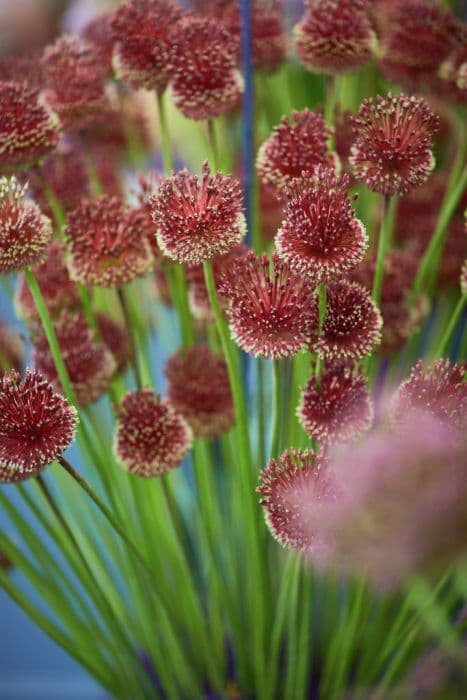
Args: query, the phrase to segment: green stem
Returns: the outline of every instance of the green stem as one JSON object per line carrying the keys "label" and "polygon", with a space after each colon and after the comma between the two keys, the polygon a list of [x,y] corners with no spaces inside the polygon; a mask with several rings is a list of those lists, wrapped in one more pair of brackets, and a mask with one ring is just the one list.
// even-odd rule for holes
{"label": "green stem", "polygon": [[195,335],[189,303],[185,271],[182,265],[174,264],[167,271],[168,282],[172,300],[176,309],[180,327],[183,348],[188,348],[194,343]]}
{"label": "green stem", "polygon": [[98,326],[94,312],[92,306],[92,302],[90,294],[88,288],[84,285],[80,283],[78,286],[78,290],[81,302],[83,309],[89,328],[93,331],[97,338],[99,336],[99,331]]}
{"label": "green stem", "polygon": [[161,134],[161,146],[163,165],[166,176],[169,176],[173,170],[173,161],[170,137],[167,120],[164,96],[161,93],[157,92],[157,101]]}
{"label": "green stem", "polygon": [[272,362],[272,390],[273,394],[272,407],[272,422],[271,443],[270,458],[277,458],[280,450],[280,433],[281,423],[280,419],[281,411],[281,393],[280,370],[280,361],[275,359]]}
{"label": "green stem", "polygon": [[334,126],[334,118],[337,99],[337,80],[335,76],[328,76],[326,84],[325,113],[325,119],[326,123],[333,131],[328,140],[328,146],[329,150],[333,150],[335,141]]}
{"label": "green stem", "polygon": [[135,329],[133,325],[124,288],[118,288],[117,292],[121,307],[128,335],[130,346],[131,363],[135,377],[138,390],[142,390],[144,386],[144,382],[139,363],[137,353],[137,345],[135,339]]}
{"label": "green stem", "polygon": [[467,304],[467,296],[462,295],[459,299],[449,321],[448,325],[445,330],[438,345],[433,352],[432,359],[442,358],[447,348],[451,338],[462,315],[464,308]]}
{"label": "green stem", "polygon": [[[324,322],[326,317],[327,291],[324,284],[320,284],[318,287],[318,337],[322,336]],[[318,383],[319,383],[322,375],[323,363],[323,359],[319,354],[316,359],[315,375]]]}
{"label": "green stem", "polygon": [[215,130],[214,123],[212,119],[211,119],[206,122],[207,126],[208,141],[210,149],[210,163],[212,171],[218,171],[220,168],[220,163],[219,150]]}
{"label": "green stem", "polygon": [[372,296],[373,300],[378,307],[380,303],[384,273],[384,265],[386,253],[389,248],[391,232],[390,225],[393,214],[391,209],[396,206],[397,200],[386,195],[384,198],[384,202],[382,218],[378,246],[375,274],[373,283]]}

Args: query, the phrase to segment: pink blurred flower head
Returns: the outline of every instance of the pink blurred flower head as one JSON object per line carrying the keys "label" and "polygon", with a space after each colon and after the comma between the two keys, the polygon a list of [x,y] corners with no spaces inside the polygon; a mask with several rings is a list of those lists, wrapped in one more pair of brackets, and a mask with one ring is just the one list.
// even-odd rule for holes
{"label": "pink blurred flower head", "polygon": [[279,125],[275,127],[271,135],[261,146],[258,151],[256,166],[260,178],[263,183],[269,184],[280,190],[287,186],[296,178],[312,174],[318,165],[333,167],[335,163],[335,156],[328,152],[327,141],[331,133],[325,122],[322,113],[306,109],[300,112],[293,111],[291,118],[284,116]]}
{"label": "pink blurred flower head", "polygon": [[5,373],[0,380],[0,483],[11,483],[24,480],[38,474],[65,451],[73,441],[77,419],[76,410],[68,404],[64,397],[54,392],[50,383],[38,372],[28,370],[22,382],[19,372]]}
{"label": "pink blurred flower head", "polygon": [[26,192],[27,186],[22,186],[15,177],[0,177],[0,273],[7,274],[41,262],[45,256],[52,232],[52,226],[50,221],[33,201],[26,199]]}
{"label": "pink blurred flower head", "polygon": [[232,337],[245,352],[262,359],[290,357],[305,348],[311,336],[315,319],[313,305],[313,288],[306,279],[291,271],[290,267],[274,254],[271,262],[266,254],[259,257],[251,252],[235,262],[231,270],[223,276],[220,288],[224,296],[229,299],[228,314]]}
{"label": "pink blurred flower head", "polygon": [[350,161],[356,178],[374,191],[389,196],[396,194],[404,194],[425,182],[433,169],[435,163],[432,148],[432,138],[438,129],[439,121],[422,97],[389,94],[385,97],[368,98],[364,100],[357,115],[353,119],[355,138],[351,151]]}
{"label": "pink blurred flower head", "polygon": [[285,210],[285,218],[275,240],[279,256],[290,265],[291,269],[300,274],[306,275],[315,285],[347,274],[362,260],[368,244],[368,239],[362,222],[356,218],[348,196],[349,180],[348,174],[340,178],[330,169],[318,167],[314,176],[293,181],[287,189],[288,200]]}
{"label": "pink blurred flower head", "polygon": [[200,179],[185,170],[163,180],[157,193],[152,201],[154,222],[157,228],[157,238],[159,246],[164,254],[180,263],[195,265],[219,255],[228,253],[232,247],[241,242],[246,232],[246,225],[243,209],[242,191],[237,178],[219,173],[211,174],[209,167],[205,162]]}
{"label": "pink blurred flower head", "polygon": [[163,402],[150,388],[127,393],[117,408],[118,420],[114,443],[115,454],[124,467],[136,476],[149,477],[159,476],[179,466],[191,445],[192,433],[187,421],[167,402]]}

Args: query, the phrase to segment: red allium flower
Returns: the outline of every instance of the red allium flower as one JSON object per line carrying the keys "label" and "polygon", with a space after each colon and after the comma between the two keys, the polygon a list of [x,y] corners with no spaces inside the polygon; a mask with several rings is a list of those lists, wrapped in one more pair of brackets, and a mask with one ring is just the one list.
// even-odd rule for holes
{"label": "red allium flower", "polygon": [[283,220],[283,211],[285,207],[285,202],[275,187],[267,183],[259,181],[259,197],[260,217],[261,233],[264,240],[269,241],[273,240]]}
{"label": "red allium flower", "polygon": [[12,82],[18,84],[25,84],[30,88],[40,89],[43,83],[40,57],[39,53],[34,52],[26,55],[9,55],[0,57],[0,82]]}
{"label": "red allium flower", "polygon": [[290,357],[306,347],[314,328],[315,318],[313,302],[313,290],[307,279],[292,272],[289,266],[274,254],[271,264],[267,255],[257,257],[251,252],[233,263],[231,270],[223,276],[220,287],[221,291],[229,300],[228,314],[232,336],[244,351],[262,359]]}
{"label": "red allium flower", "polygon": [[[417,329],[429,309],[428,299],[422,293],[414,306],[410,307],[409,298],[418,265],[418,258],[409,251],[391,250],[385,254],[383,284],[381,293],[380,308],[383,320],[382,341],[378,351],[385,353],[400,349]],[[376,265],[376,258],[372,257],[365,260],[351,275],[351,279],[361,284],[371,292],[374,280]]]}
{"label": "red allium flower", "polygon": [[172,47],[170,32],[182,15],[181,9],[171,0],[126,0],[117,7],[111,20],[111,26],[115,43],[113,58],[114,66],[118,75],[132,87],[152,89],[162,92],[167,85]]}
{"label": "red allium flower", "polygon": [[211,119],[232,109],[237,103],[243,90],[243,80],[236,67],[236,44],[228,30],[215,18],[188,16],[176,24],[171,34],[173,45],[170,70],[171,89],[174,103],[187,118],[198,120]]}
{"label": "red allium flower", "polygon": [[304,16],[294,29],[295,43],[298,56],[305,67],[313,72],[329,74],[340,74],[359,68],[371,58],[376,38],[366,11],[367,7],[365,0],[315,0],[309,3]]}
{"label": "red allium flower", "polygon": [[0,380],[0,483],[11,483],[24,480],[39,473],[53,461],[62,455],[73,441],[77,417],[76,410],[68,404],[65,398],[54,392],[52,387],[39,372],[27,371],[23,383],[19,372],[5,373]]}
{"label": "red allium flower", "polygon": [[102,341],[110,351],[116,363],[115,373],[122,373],[130,361],[131,353],[130,342],[127,328],[108,314],[101,313],[97,313],[96,318],[99,334]]}
{"label": "red allium flower", "polygon": [[[44,262],[34,267],[33,271],[45,301],[48,310],[52,317],[57,316],[63,308],[73,309],[79,306],[79,296],[77,286],[70,278],[64,259],[64,250],[62,244],[57,241],[52,241],[48,249],[46,258]],[[24,277],[20,275],[16,299],[16,305],[20,316],[29,321],[38,321],[39,317],[35,304]]]}
{"label": "red allium flower", "polygon": [[165,371],[168,382],[168,397],[172,406],[183,415],[190,425],[195,436],[200,437],[214,438],[229,429],[234,420],[233,406],[228,373],[226,364],[222,355],[214,353],[205,345],[195,345],[185,350],[180,350],[168,360]]}
{"label": "red allium flower", "polygon": [[315,176],[294,181],[287,189],[288,200],[285,211],[285,218],[276,236],[276,246],[279,256],[288,263],[295,272],[306,275],[315,285],[347,274],[362,260],[368,244],[367,236],[362,222],[356,218],[348,196],[349,176],[336,177],[333,171],[320,167],[315,170]]}
{"label": "red allium flower", "polygon": [[64,35],[56,40],[54,44],[46,47],[42,59],[44,75],[44,93],[47,103],[56,111],[64,125],[68,127],[81,127],[97,121],[102,121],[109,112],[109,104],[104,85],[105,70],[99,59],[99,55],[91,45],[87,44],[76,37]]}
{"label": "red allium flower", "polygon": [[327,460],[321,455],[317,455],[311,450],[302,451],[290,449],[282,454],[278,461],[272,458],[261,474],[257,491],[261,496],[260,502],[264,509],[266,521],[274,538],[282,545],[305,552],[312,552],[315,544],[314,531],[319,529],[319,513],[334,496],[333,484],[327,472]]}
{"label": "red allium flower", "polygon": [[321,113],[306,109],[300,112],[292,112],[292,118],[284,117],[279,125],[275,127],[272,134],[260,147],[257,158],[257,168],[260,179],[265,183],[270,184],[281,190],[295,178],[300,178],[304,175],[310,175],[318,165],[327,165],[332,168],[335,162],[334,156],[327,151],[327,140],[331,133],[327,126]]}
{"label": "red allium flower", "polygon": [[87,284],[109,287],[120,286],[147,272],[153,263],[149,243],[141,233],[139,226],[139,219],[118,197],[103,195],[93,200],[83,200],[79,206],[68,215],[67,235],[70,252],[70,272],[72,279]]}
{"label": "red allium flower", "polygon": [[36,264],[44,258],[48,244],[51,238],[52,228],[50,220],[45,216],[34,202],[25,199],[26,186],[21,186],[15,177],[8,178],[0,176],[0,273],[8,273],[20,270],[27,266]]}
{"label": "red allium flower", "polygon": [[37,91],[22,84],[11,82],[0,82],[0,103],[2,107],[0,114],[0,166],[12,167],[34,163],[57,145],[59,137],[59,118],[43,104]]}
{"label": "red allium flower", "polygon": [[161,475],[180,465],[191,445],[192,439],[191,429],[186,421],[168,402],[164,402],[149,389],[127,393],[117,410],[118,420],[114,446],[117,457],[126,469],[137,476],[152,477]]}
{"label": "red allium flower", "polygon": [[163,253],[179,262],[189,264],[199,264],[217,255],[224,254],[243,239],[246,229],[240,184],[237,178],[219,173],[212,175],[206,162],[203,166],[201,179],[185,170],[163,180],[157,193],[152,201],[153,209],[153,219],[157,226],[157,240]]}
{"label": "red allium flower", "polygon": [[0,320],[0,371],[5,372],[12,369],[20,371],[22,365],[24,353],[24,345],[20,335],[15,332]]}
{"label": "red allium flower", "polygon": [[[207,290],[205,285],[204,274],[204,270],[202,265],[187,267],[187,280],[189,284],[189,298],[191,309],[195,318],[200,321],[205,321],[209,322],[214,320],[214,315],[212,311]],[[249,252],[247,246],[243,244],[236,244],[225,254],[212,257],[212,266],[214,279],[221,308],[225,309],[228,305],[228,300],[223,296],[220,287],[220,283],[224,274],[228,274],[236,260],[244,257]]]}
{"label": "red allium flower", "polygon": [[310,437],[315,438],[321,445],[326,445],[350,441],[354,439],[370,427],[373,419],[373,410],[367,388],[367,380],[362,373],[355,374],[347,367],[326,368],[318,384],[315,376],[312,374],[302,392],[297,414],[302,425]]}
{"label": "red allium flower", "polygon": [[[369,292],[361,285],[344,280],[340,280],[331,284],[327,289],[326,315],[321,336],[315,337],[312,343],[312,351],[328,361],[344,362],[348,360],[357,360],[370,353],[381,340],[382,317],[379,311],[372,300]],[[315,315],[318,316],[318,300],[315,296]]]}
{"label": "red allium flower", "polygon": [[448,425],[460,428],[466,427],[467,407],[467,384],[465,380],[465,368],[458,364],[452,364],[448,359],[439,359],[427,368],[421,359],[412,370],[409,378],[402,383],[394,396],[392,406],[392,417],[398,422],[406,420],[408,414],[425,412],[431,414]]}
{"label": "red allium flower", "polygon": [[112,58],[115,40],[111,26],[111,22],[114,12],[113,10],[109,10],[100,13],[88,22],[81,31],[81,35],[85,42],[93,47],[99,61],[99,65],[107,76],[111,76],[113,72],[112,63]]}
{"label": "red allium flower", "polygon": [[[114,358],[106,345],[93,339],[84,316],[78,312],[63,311],[60,317],[54,325],[61,353],[79,404],[84,405],[97,401],[107,389],[116,367]],[[43,331],[39,331],[34,348],[34,365],[54,386],[58,391],[62,390],[48,342]]]}
{"label": "red allium flower", "polygon": [[387,97],[370,98],[365,100],[360,107],[358,114],[353,120],[356,139],[351,151],[350,161],[357,179],[365,184],[372,190],[385,195],[404,194],[426,181],[434,166],[434,158],[432,150],[432,138],[439,125],[439,121],[423,98],[400,95],[393,96],[390,92]]}
{"label": "red allium flower", "polygon": [[389,81],[398,83],[413,91],[426,86],[436,85],[437,72],[441,64],[457,46],[461,35],[460,23],[451,10],[426,0],[405,0],[396,4],[389,16],[389,21],[385,24],[381,44],[382,59],[380,65],[385,76]]}
{"label": "red allium flower", "polygon": [[[439,69],[439,74],[445,87],[445,93],[454,100],[460,102],[467,102],[467,37],[465,35],[462,44],[455,49],[441,65]],[[467,36],[467,29],[465,33]]]}

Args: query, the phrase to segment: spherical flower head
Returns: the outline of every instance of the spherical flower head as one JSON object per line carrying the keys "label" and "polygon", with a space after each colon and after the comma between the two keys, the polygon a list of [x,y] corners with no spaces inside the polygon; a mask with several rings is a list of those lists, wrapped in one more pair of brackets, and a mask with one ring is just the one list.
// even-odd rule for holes
{"label": "spherical flower head", "polygon": [[117,75],[129,85],[135,88],[155,89],[160,94],[167,85],[172,46],[170,32],[182,15],[181,9],[171,0],[126,0],[117,7],[111,20],[111,26],[114,42],[113,64]]}
{"label": "spherical flower head", "polygon": [[204,163],[201,179],[185,170],[163,180],[157,194],[153,199],[153,218],[157,228],[157,240],[160,248],[164,254],[178,262],[193,265],[199,264],[217,255],[226,254],[232,247],[243,239],[246,231],[241,188],[238,178],[217,173],[212,175],[206,162]]}
{"label": "spherical flower head", "polygon": [[[64,246],[59,242],[54,240],[50,244],[47,251],[47,256],[43,262],[33,268],[33,272],[42,294],[50,315],[55,318],[65,308],[72,309],[77,308],[80,303],[77,285],[70,279],[64,256]],[[29,288],[23,275],[20,275],[16,297],[16,307],[20,316],[30,322],[39,322],[38,312]]]}
{"label": "spherical flower head", "polygon": [[445,61],[441,65],[439,69],[439,74],[447,96],[456,102],[463,102],[467,101],[467,82],[464,77],[467,77],[467,29],[465,29],[462,44],[454,49]]}
{"label": "spherical flower head", "polygon": [[49,152],[57,145],[60,131],[59,117],[44,105],[37,90],[29,87],[24,83],[6,82],[0,82],[0,103],[2,107],[0,115],[0,166],[10,168],[32,164]]}
{"label": "spherical flower head", "polygon": [[[326,314],[321,335],[314,338],[311,347],[312,351],[330,362],[345,362],[349,360],[359,360],[372,351],[375,345],[381,342],[382,316],[372,300],[369,292],[361,285],[344,280],[340,280],[329,285],[327,289]],[[315,314],[318,315],[318,301],[316,296],[315,301]]]}
{"label": "spherical flower head", "polygon": [[152,266],[152,258],[149,244],[146,238],[142,236],[139,227],[139,222],[120,198],[104,194],[92,200],[83,200],[79,206],[69,213],[66,232],[70,256],[69,266],[71,278],[80,283],[106,287],[116,287],[126,284],[138,276],[144,275]]}
{"label": "spherical flower head", "polygon": [[50,383],[38,372],[28,370],[23,382],[19,373],[15,371],[4,374],[0,381],[0,483],[11,483],[24,480],[39,473],[56,459],[60,457],[73,441],[77,419],[76,410],[68,404],[65,398],[54,392]]}
{"label": "spherical flower head", "polygon": [[297,273],[305,275],[316,285],[348,274],[363,258],[368,245],[368,239],[362,222],[356,218],[348,196],[349,180],[348,174],[338,178],[330,169],[318,167],[315,176],[294,181],[287,189],[288,200],[285,210],[285,217],[276,237],[276,248],[280,257]]}
{"label": "spherical flower head", "polygon": [[266,522],[274,538],[285,547],[308,553],[313,551],[315,544],[314,530],[319,529],[319,512],[334,497],[332,480],[328,476],[326,458],[309,450],[296,450],[292,448],[282,453],[278,460],[271,459],[261,474],[257,491],[261,496],[260,502],[264,509]]}
{"label": "spherical flower head", "polygon": [[277,359],[292,356],[307,346],[314,327],[315,319],[313,303],[313,288],[306,279],[292,272],[289,266],[283,262],[274,253],[271,263],[267,255],[256,256],[252,252],[234,263],[231,270],[223,276],[220,287],[222,292],[229,300],[228,314],[232,337],[245,352],[263,359]]}
{"label": "spherical flower head", "polygon": [[400,95],[393,96],[390,92],[387,97],[367,98],[361,105],[358,114],[354,119],[355,142],[351,150],[350,162],[356,178],[365,184],[372,190],[387,196],[406,193],[425,182],[433,169],[434,165],[434,158],[432,150],[432,138],[438,128],[439,120],[431,111],[424,99],[419,97]]}
{"label": "spherical flower head", "polygon": [[330,367],[325,370],[318,383],[316,376],[312,374],[302,392],[297,414],[302,425],[310,437],[314,438],[322,445],[327,445],[346,442],[356,439],[359,435],[370,427],[373,419],[373,410],[367,387],[367,380],[362,373],[355,373],[348,367]]}
{"label": "spherical flower head", "polygon": [[328,152],[327,141],[331,133],[325,122],[321,113],[306,109],[300,112],[293,111],[291,118],[284,116],[279,125],[275,127],[272,134],[259,148],[256,165],[261,182],[271,185],[280,190],[291,183],[293,179],[312,174],[317,165],[327,165],[332,168],[335,162],[333,155]]}
{"label": "spherical flower head", "polygon": [[99,64],[106,76],[111,76],[113,72],[112,63],[112,58],[115,40],[111,26],[111,23],[115,10],[106,10],[98,14],[85,24],[80,33],[81,36],[86,43],[92,46],[94,51],[98,58]]}
{"label": "spherical flower head", "polygon": [[173,46],[170,65],[170,83],[173,100],[178,109],[188,118],[196,120],[212,119],[231,110],[238,102],[243,90],[243,80],[236,66],[236,44],[228,30],[216,19],[207,17],[187,16],[175,25],[171,35]]}
{"label": "spherical flower head", "polygon": [[450,427],[461,429],[467,427],[467,384],[465,380],[465,370],[463,366],[451,362],[447,359],[438,359],[430,366],[426,367],[421,359],[412,370],[408,379],[401,384],[394,396],[392,404],[392,418],[397,422],[406,421],[411,414],[425,412],[433,415],[438,420]]}
{"label": "spherical flower head", "polygon": [[71,128],[80,128],[105,118],[109,110],[109,102],[105,92],[104,80],[105,71],[99,60],[99,56],[92,45],[88,44],[77,37],[64,35],[45,49],[42,59],[42,63],[44,74],[44,96],[46,101],[58,114],[64,126]]}
{"label": "spherical flower head", "polygon": [[149,389],[128,392],[117,409],[118,419],[114,443],[115,454],[125,469],[140,477],[152,477],[162,475],[179,466],[191,445],[192,439],[192,431],[185,419],[167,402],[163,401]]}
{"label": "spherical flower head", "polygon": [[34,202],[25,198],[27,186],[21,186],[15,177],[8,178],[0,176],[0,273],[9,273],[18,271],[28,266],[37,264],[44,258],[52,233],[51,221],[45,216]]}
{"label": "spherical flower head", "polygon": [[[63,311],[58,320],[53,324],[61,353],[78,403],[84,405],[97,401],[108,388],[116,367],[115,361],[109,349],[101,342],[97,342],[93,337],[89,329],[84,315],[78,312]],[[58,391],[62,391],[61,385],[47,339],[43,331],[39,331],[35,341],[33,360],[35,366],[53,385]]]}
{"label": "spherical flower head", "polygon": [[294,29],[295,46],[299,59],[308,70],[315,72],[336,75],[358,69],[371,58],[376,42],[376,37],[366,11],[367,3],[363,0],[317,0],[309,5],[304,16]]}
{"label": "spherical flower head", "polygon": [[11,328],[1,321],[0,322],[0,371],[5,372],[12,369],[20,371],[22,366],[24,354],[24,344],[20,335],[12,330]]}
{"label": "spherical flower head", "polygon": [[196,437],[215,438],[230,428],[234,420],[233,406],[228,373],[225,361],[221,354],[214,353],[205,345],[195,345],[185,350],[181,349],[169,359],[164,372],[168,381],[168,398],[172,406],[181,413],[190,425]]}

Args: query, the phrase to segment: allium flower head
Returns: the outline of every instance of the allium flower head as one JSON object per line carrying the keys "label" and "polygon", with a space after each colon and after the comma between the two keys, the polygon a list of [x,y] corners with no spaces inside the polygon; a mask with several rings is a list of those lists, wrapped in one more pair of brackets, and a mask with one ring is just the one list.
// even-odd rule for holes
{"label": "allium flower head", "polygon": [[204,163],[201,179],[185,170],[163,180],[159,189],[153,200],[153,218],[157,228],[157,239],[162,252],[178,262],[188,264],[200,264],[216,255],[225,254],[236,244],[242,240],[246,231],[241,188],[237,178],[219,173],[211,174],[207,163]]}
{"label": "allium flower head", "polygon": [[457,102],[467,102],[467,28],[464,33],[464,39],[461,45],[456,48],[441,65],[439,69],[439,75],[445,88],[446,94]]}
{"label": "allium flower head", "polygon": [[387,97],[367,98],[361,105],[358,114],[353,120],[356,139],[351,151],[350,161],[356,178],[367,185],[370,189],[385,195],[404,194],[426,181],[434,166],[434,158],[432,150],[432,138],[438,128],[439,120],[431,111],[425,100],[419,97],[400,95],[393,96],[390,92]]}
{"label": "allium flower head", "polygon": [[331,168],[334,164],[334,156],[327,151],[327,140],[331,132],[327,126],[321,113],[306,109],[300,112],[292,112],[292,118],[284,116],[279,125],[275,127],[272,134],[261,146],[259,150],[256,163],[259,176],[262,182],[272,185],[278,189],[282,189],[295,178],[300,178],[304,175],[310,175],[318,165],[327,165]]}
{"label": "allium flower head", "polygon": [[15,332],[0,320],[0,371],[5,372],[12,369],[19,371],[22,365],[24,353],[24,344],[19,334]]}
{"label": "allium flower head", "polygon": [[0,103],[2,107],[0,114],[0,167],[13,167],[32,164],[55,147],[58,143],[60,124],[57,116],[45,106],[39,98],[39,94],[36,90],[15,82],[0,82]]}
{"label": "allium flower head", "polygon": [[[51,317],[57,316],[63,308],[73,309],[80,305],[77,285],[70,278],[65,262],[63,245],[57,241],[52,241],[47,250],[47,256],[45,260],[33,268],[34,274]],[[39,316],[33,298],[24,277],[20,275],[16,299],[16,306],[20,316],[29,321],[39,321]]]}
{"label": "allium flower head", "polygon": [[288,200],[285,210],[285,217],[276,237],[276,247],[281,258],[286,261],[295,272],[306,275],[315,285],[347,274],[362,260],[368,244],[367,236],[362,222],[356,218],[348,196],[349,180],[348,174],[338,178],[331,170],[319,167],[315,172],[315,176],[294,181],[287,189]]}
{"label": "allium flower head", "polygon": [[120,198],[107,195],[103,195],[93,200],[83,200],[80,205],[69,214],[66,232],[70,251],[70,272],[72,279],[87,284],[109,287],[120,286],[147,272],[153,264],[149,243],[141,233],[138,220]]}
{"label": "allium flower head", "polygon": [[56,111],[64,125],[68,127],[81,127],[103,119],[109,110],[109,103],[105,92],[104,81],[105,71],[93,46],[73,36],[63,35],[45,49],[42,59],[42,63],[44,75],[44,95],[47,103]]}
{"label": "allium flower head", "polygon": [[226,28],[217,19],[198,16],[187,16],[176,24],[171,34],[173,46],[170,69],[171,91],[175,105],[186,117],[197,120],[211,119],[232,109],[237,103],[243,90],[243,80],[236,66],[236,43]]}
{"label": "allium flower head", "polygon": [[362,373],[354,374],[349,367],[338,367],[336,368],[326,368],[318,384],[316,377],[312,374],[302,392],[300,402],[297,413],[300,421],[309,436],[316,439],[321,445],[326,445],[350,441],[354,439],[371,426],[373,415],[373,410],[367,387],[367,380]]}
{"label": "allium flower head", "polygon": [[261,474],[257,491],[261,496],[260,502],[264,509],[267,524],[274,538],[284,546],[305,552],[312,552],[315,544],[313,531],[319,528],[319,512],[334,496],[332,481],[327,474],[327,460],[321,455],[316,455],[313,451],[289,449],[282,454],[278,460],[272,458]]}
{"label": "allium flower head", "polygon": [[313,72],[329,74],[341,74],[358,68],[370,59],[376,42],[376,37],[366,12],[367,4],[366,0],[316,0],[310,2],[303,18],[294,28],[295,43],[298,56],[305,67]]}
{"label": "allium flower head", "polygon": [[187,421],[168,403],[163,401],[149,389],[127,393],[117,410],[118,420],[114,446],[117,457],[126,469],[137,476],[152,477],[161,475],[180,465],[191,445],[192,433]]}
{"label": "allium flower head", "polygon": [[43,259],[51,237],[52,229],[50,220],[44,215],[35,203],[25,198],[26,186],[21,186],[15,177],[8,178],[0,176],[0,273],[8,273],[20,270],[27,266],[36,264]]}
{"label": "allium flower head", "polygon": [[421,359],[414,367],[408,379],[403,382],[395,394],[392,405],[392,417],[398,422],[407,420],[407,416],[415,412],[421,413],[425,412],[431,414],[444,423],[461,429],[467,426],[467,382],[465,382],[465,369],[461,365],[453,363],[446,359],[439,359],[427,368]]}
{"label": "allium flower head", "polygon": [[18,372],[14,371],[4,374],[0,381],[0,483],[12,483],[26,479],[39,473],[66,450],[73,441],[77,417],[76,410],[68,404],[65,398],[54,392],[52,387],[39,372],[27,371],[23,382]]}
{"label": "allium flower head", "polygon": [[113,57],[114,67],[118,76],[131,86],[137,88],[154,89],[161,93],[167,85],[172,45],[170,38],[170,32],[182,15],[181,9],[171,0],[127,0],[119,5],[114,12],[111,21],[111,28],[115,43]]}
{"label": "allium flower head", "polygon": [[[84,315],[78,312],[63,311],[60,317],[54,324],[60,350],[77,400],[80,405],[84,405],[97,401],[107,389],[116,367],[115,361],[109,349],[101,342],[97,342],[93,337],[89,329]],[[45,334],[40,330],[35,341],[33,360],[35,367],[52,383],[57,390],[62,391],[52,354]]]}
{"label": "allium flower head", "polygon": [[241,348],[247,353],[264,359],[290,357],[306,347],[314,328],[313,288],[306,279],[292,272],[289,266],[283,262],[274,254],[271,263],[267,255],[256,256],[251,252],[233,263],[232,269],[223,276],[220,286],[221,291],[229,300],[228,314],[232,336]]}
{"label": "allium flower head", "polygon": [[181,349],[169,359],[165,369],[165,373],[168,381],[168,398],[171,404],[189,423],[195,436],[213,438],[228,430],[234,419],[233,406],[228,373],[226,364],[222,355],[214,353],[205,345],[195,345],[185,350]]}
{"label": "allium flower head", "polygon": [[115,10],[107,10],[100,13],[91,19],[83,28],[80,33],[81,36],[88,45],[91,45],[98,58],[99,64],[106,76],[111,76],[113,71],[112,66],[112,58],[114,46],[114,37],[111,25],[111,21],[114,14]]}
{"label": "allium flower head", "polygon": [[[330,284],[327,290],[326,314],[321,335],[313,340],[311,347],[312,351],[329,361],[344,362],[348,360],[357,360],[370,353],[381,340],[382,317],[379,311],[372,300],[369,292],[361,285],[344,280]],[[318,302],[316,297],[315,302],[315,313],[317,318],[318,310]]]}

